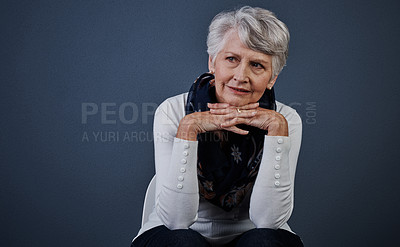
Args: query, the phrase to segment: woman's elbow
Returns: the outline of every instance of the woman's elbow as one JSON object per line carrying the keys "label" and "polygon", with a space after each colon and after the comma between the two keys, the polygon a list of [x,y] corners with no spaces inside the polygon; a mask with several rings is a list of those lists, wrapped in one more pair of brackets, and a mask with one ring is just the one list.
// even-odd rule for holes
{"label": "woman's elbow", "polygon": [[156,203],[156,211],[158,216],[162,222],[167,228],[171,230],[182,229],[188,229],[197,219],[197,210],[182,210],[182,208],[178,207],[173,208],[169,208],[169,210],[165,210],[159,203]]}
{"label": "woman's elbow", "polygon": [[287,221],[288,219],[287,215],[284,214],[280,215],[265,215],[260,217],[260,216],[250,214],[250,219],[254,224],[257,228],[261,228],[278,229],[282,227]]}
{"label": "woman's elbow", "polygon": [[158,217],[160,218],[162,222],[167,228],[171,230],[184,229],[188,229],[197,219],[197,213],[194,217],[186,215],[169,216],[168,214],[162,213],[162,211],[161,210],[157,210]]}
{"label": "woman's elbow", "polygon": [[249,214],[250,220],[254,223],[257,228],[263,228],[278,229],[282,227],[289,219],[291,215],[292,211],[292,205],[291,201],[287,201],[282,205],[280,207],[272,208],[258,207],[260,208],[254,207],[250,207]]}
{"label": "woman's elbow", "polygon": [[163,222],[163,223],[168,229],[173,230],[183,229],[187,229],[195,222],[194,218],[192,221],[188,221],[184,222],[185,221],[168,222]]}

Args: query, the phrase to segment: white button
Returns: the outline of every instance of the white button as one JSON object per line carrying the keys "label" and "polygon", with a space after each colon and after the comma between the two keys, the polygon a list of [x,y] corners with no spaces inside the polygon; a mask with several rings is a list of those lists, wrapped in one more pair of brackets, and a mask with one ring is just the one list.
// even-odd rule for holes
{"label": "white button", "polygon": [[277,140],[278,144],[282,144],[283,143],[283,139],[281,138],[280,138]]}
{"label": "white button", "polygon": [[283,150],[279,147],[277,149],[276,147],[276,152],[279,153]]}
{"label": "white button", "polygon": [[277,161],[281,160],[281,156],[276,156],[275,158]]}
{"label": "white button", "polygon": [[180,189],[184,188],[183,187],[183,185],[181,184],[177,184],[177,188]]}
{"label": "white button", "polygon": [[278,179],[280,178],[280,174],[279,173],[275,173],[275,178]]}
{"label": "white button", "polygon": [[275,181],[274,185],[275,183],[275,186],[278,186],[276,187],[280,186],[280,182],[279,181]]}
{"label": "white button", "polygon": [[183,166],[181,169],[180,167],[180,172],[183,173],[187,172],[186,171],[186,170]]}
{"label": "white button", "polygon": [[187,162],[187,160],[186,159],[182,159],[181,162],[181,163],[186,164]]}
{"label": "white button", "polygon": [[182,176],[178,176],[178,181],[183,181],[184,179],[184,177]]}
{"label": "white button", "polygon": [[183,154],[184,156],[188,156],[188,152],[186,151],[184,151]]}
{"label": "white button", "polygon": [[185,143],[184,146],[185,149],[188,149],[189,148],[189,144],[187,143]]}
{"label": "white button", "polygon": [[281,169],[280,168],[280,165],[278,164],[277,164],[273,167],[277,170]]}

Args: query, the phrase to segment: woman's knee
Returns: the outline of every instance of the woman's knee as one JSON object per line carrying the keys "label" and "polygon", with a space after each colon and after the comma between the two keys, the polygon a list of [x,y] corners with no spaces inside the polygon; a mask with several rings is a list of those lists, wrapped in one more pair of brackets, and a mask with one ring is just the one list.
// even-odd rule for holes
{"label": "woman's knee", "polygon": [[241,235],[236,245],[236,246],[240,247],[253,246],[274,247],[283,247],[283,246],[280,240],[279,235],[276,231],[272,229],[263,228],[259,228],[257,229],[253,229],[248,231]]}
{"label": "woman's knee", "polygon": [[169,230],[166,226],[160,226],[150,230],[146,232],[135,241],[131,246],[138,247],[161,247],[166,246],[173,247],[171,246],[184,247],[206,247],[210,246],[203,236],[197,232],[193,230],[189,229]]}
{"label": "woman's knee", "polygon": [[167,242],[169,242],[172,246],[193,247],[198,247],[196,246],[203,247],[210,246],[203,236],[197,232],[191,229],[182,229],[180,230],[174,230],[170,231],[170,236],[172,237],[167,240]]}
{"label": "woman's knee", "polygon": [[256,246],[269,247],[303,247],[301,240],[298,236],[290,232],[280,229],[277,230],[265,228],[256,228],[258,229],[253,229],[241,235],[236,245],[238,247]]}

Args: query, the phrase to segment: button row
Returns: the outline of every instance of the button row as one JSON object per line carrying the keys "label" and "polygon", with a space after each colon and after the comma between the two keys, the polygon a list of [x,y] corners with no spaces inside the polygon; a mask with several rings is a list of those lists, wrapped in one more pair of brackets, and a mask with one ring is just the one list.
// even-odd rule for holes
{"label": "button row", "polygon": [[[181,175],[177,177],[177,180],[180,182],[184,181],[184,177]],[[189,154],[187,150],[184,150],[182,154],[183,154],[183,156],[187,157]],[[185,173],[186,172],[186,168],[185,167],[181,167],[180,170],[181,173]],[[183,184],[179,183],[178,182],[177,187],[178,189],[182,189],[183,188]],[[182,160],[181,158],[181,163],[183,164],[187,164],[187,159],[183,158]],[[184,146],[185,149],[187,149],[191,146],[187,143],[185,143]]]}
{"label": "button row", "polygon": [[[281,177],[280,173],[276,172],[274,175],[275,179],[276,179],[274,183],[275,186],[278,187],[280,186],[280,183],[279,178]],[[274,166],[275,170],[279,170],[281,167],[279,163],[280,160],[281,160],[281,156],[279,155],[277,155],[275,158],[278,164],[275,164]],[[275,150],[277,154],[281,153],[282,152],[282,148],[281,147],[277,147]],[[282,138],[278,138],[280,139],[277,139],[277,143],[279,144],[283,144],[284,140]]]}

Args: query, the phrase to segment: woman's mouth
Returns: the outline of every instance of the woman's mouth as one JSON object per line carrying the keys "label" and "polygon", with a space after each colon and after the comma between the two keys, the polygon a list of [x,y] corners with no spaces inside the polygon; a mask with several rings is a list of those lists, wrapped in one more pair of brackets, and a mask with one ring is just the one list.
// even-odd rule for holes
{"label": "woman's mouth", "polygon": [[250,93],[251,91],[248,90],[243,88],[239,88],[228,86],[229,90],[230,88],[232,92],[236,94],[241,94],[241,95]]}

